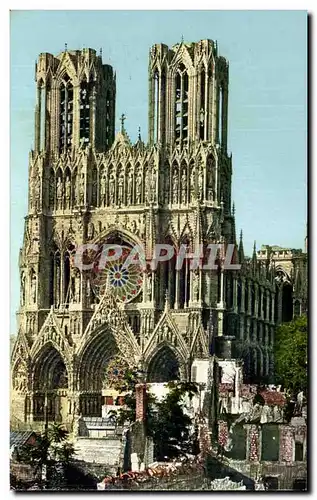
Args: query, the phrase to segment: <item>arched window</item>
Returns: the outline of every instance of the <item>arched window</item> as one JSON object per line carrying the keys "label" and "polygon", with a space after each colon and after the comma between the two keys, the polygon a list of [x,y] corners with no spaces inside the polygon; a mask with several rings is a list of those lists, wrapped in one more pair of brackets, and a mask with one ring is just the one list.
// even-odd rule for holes
{"label": "arched window", "polygon": [[205,84],[206,74],[204,68],[201,73],[200,95],[200,115],[199,119],[200,127],[200,139],[204,141],[205,131]]}
{"label": "arched window", "polygon": [[51,168],[50,171],[49,180],[49,184],[48,188],[49,192],[48,197],[48,206],[49,210],[54,210],[55,202],[55,188],[56,190],[55,183],[55,173],[53,168]]}
{"label": "arched window", "polygon": [[218,141],[220,145],[222,145],[223,135],[223,90],[222,86],[218,86],[218,100],[219,98],[218,105]]}
{"label": "arched window", "polygon": [[61,281],[61,256],[59,250],[55,247],[51,254],[50,276],[49,297],[50,305],[54,305],[58,307],[60,303]]}
{"label": "arched window", "polygon": [[74,250],[74,246],[70,245],[68,249],[64,254],[64,267],[63,280],[64,290],[63,301],[66,306],[68,305],[70,301],[71,291],[71,282],[70,278],[71,274],[72,258],[72,254]]}
{"label": "arched window", "polygon": [[67,74],[65,76],[62,83],[60,89],[60,152],[70,148],[72,143],[73,119],[73,87]]}
{"label": "arched window", "polygon": [[[184,258],[181,269],[179,271],[179,279],[180,283],[179,288],[180,292],[179,293],[179,308],[183,309],[187,307],[190,299],[190,259]],[[190,252],[191,245],[187,238],[180,243],[186,248],[186,253]]]}
{"label": "arched window", "polygon": [[158,142],[159,119],[159,74],[157,70],[156,70],[154,74],[154,142]]}
{"label": "arched window", "polygon": [[91,202],[93,206],[97,206],[98,192],[98,175],[97,168],[93,166],[92,175],[91,194]]}
{"label": "arched window", "polygon": [[110,91],[107,91],[106,98],[106,147],[109,149],[112,143],[111,124],[111,118],[112,112],[111,108],[112,98]]}
{"label": "arched window", "polygon": [[[82,80],[80,87],[80,141],[82,146],[86,146],[89,142],[90,122],[90,104],[89,100],[90,94],[90,87],[86,80]],[[108,113],[108,110],[105,112]],[[107,118],[107,113],[106,116]]]}
{"label": "arched window", "polygon": [[187,141],[188,137],[188,101],[189,81],[187,72],[185,66],[182,64],[180,64],[176,74],[175,81],[175,140],[177,144],[179,144]]}

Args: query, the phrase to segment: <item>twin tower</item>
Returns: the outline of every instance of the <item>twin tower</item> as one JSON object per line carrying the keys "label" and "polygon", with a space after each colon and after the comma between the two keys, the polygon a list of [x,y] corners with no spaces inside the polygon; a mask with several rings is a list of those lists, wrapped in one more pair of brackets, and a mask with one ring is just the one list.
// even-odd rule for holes
{"label": "twin tower", "polygon": [[[235,337],[239,356],[246,359],[248,374],[267,375],[272,373],[275,287],[264,266],[259,271],[255,264],[239,275],[220,268],[214,272],[191,268],[187,258],[181,270],[175,266],[175,256],[155,269],[142,269],[134,265],[123,269],[121,260],[108,266],[98,276],[74,266],[74,254],[81,245],[112,243],[120,244],[127,255],[135,245],[143,246],[150,255],[156,243],[169,243],[177,251],[183,243],[193,251],[197,245],[213,243],[236,243],[234,213],[231,203],[231,157],[227,153],[228,93],[228,62],[218,55],[216,44],[208,39],[194,43],[179,43],[171,48],[158,43],[149,50],[149,136],[146,144],[140,138],[132,145],[122,121],[121,131],[115,134],[116,77],[111,66],[103,64],[101,56],[91,49],[67,50],[56,56],[46,53],[40,54],[36,67],[35,143],[29,159],[29,201],[19,262],[21,287],[17,340],[12,353],[12,389],[13,415],[24,421],[43,421],[45,405],[50,420],[72,421],[74,413],[100,416],[111,384],[125,366],[141,366],[149,382],[162,382],[179,378],[206,382],[212,330],[220,337]],[[244,256],[241,243],[239,256]]]}
{"label": "twin tower", "polygon": [[[149,67],[149,143],[172,147],[176,146],[183,147],[198,141],[206,141],[226,151],[227,145],[228,99],[228,62],[222,57],[218,57],[216,44],[208,39],[199,42],[187,44],[183,42],[170,48],[163,44],[156,44],[150,50]],[[56,156],[66,151],[89,145],[99,152],[107,151],[115,140],[115,116],[116,82],[115,74],[111,66],[103,64],[101,55],[97,55],[93,48],[74,51],[66,51],[56,56],[46,53],[40,55],[36,68],[37,100],[35,118],[35,152],[44,151]]]}

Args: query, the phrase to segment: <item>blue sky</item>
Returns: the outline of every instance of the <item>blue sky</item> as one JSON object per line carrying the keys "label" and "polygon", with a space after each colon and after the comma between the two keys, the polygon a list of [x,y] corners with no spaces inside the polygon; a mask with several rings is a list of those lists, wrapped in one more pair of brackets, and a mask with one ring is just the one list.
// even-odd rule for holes
{"label": "blue sky", "polygon": [[150,46],[155,43],[176,44],[183,36],[185,41],[196,41],[206,38],[217,40],[220,54],[229,60],[230,83],[229,88],[229,150],[233,155],[233,198],[235,202],[237,231],[243,228],[245,251],[250,254],[255,239],[258,247],[262,244],[275,244],[295,248],[303,248],[306,229],[307,209],[307,119],[306,115],[307,83],[307,16],[305,11],[12,11],[11,16],[11,103],[11,300],[11,333],[16,332],[15,315],[19,302],[18,253],[22,243],[24,222],[27,206],[28,154],[34,143],[35,61],[40,52],[58,53],[63,50],[66,42],[69,50],[89,47],[103,50],[103,61],[113,66],[117,73],[117,85],[116,128],[119,129],[119,117],[123,111],[127,117],[125,126],[132,140],[136,140],[140,125],[143,139],[147,140],[148,54]]}

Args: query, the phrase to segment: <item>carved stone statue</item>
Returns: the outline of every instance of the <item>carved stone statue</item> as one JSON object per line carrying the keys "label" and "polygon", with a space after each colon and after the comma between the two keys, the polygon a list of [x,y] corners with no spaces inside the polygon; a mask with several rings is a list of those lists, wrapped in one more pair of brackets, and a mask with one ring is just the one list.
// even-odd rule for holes
{"label": "carved stone statue", "polygon": [[181,196],[181,200],[182,204],[186,204],[187,200],[187,176],[185,171],[184,169],[182,173],[181,184],[181,191],[182,195]]}
{"label": "carved stone statue", "polygon": [[169,328],[167,324],[165,324],[163,328],[163,335],[165,339],[165,340],[170,341],[170,332]]}
{"label": "carved stone statue", "polygon": [[150,301],[151,301],[152,295],[152,275],[150,274],[148,274],[147,279],[147,300]]}
{"label": "carved stone statue", "polygon": [[37,210],[39,206],[40,198],[40,180],[38,176],[37,175],[34,179],[33,190],[33,194],[31,202],[31,206]]}
{"label": "carved stone statue", "polygon": [[25,276],[26,275],[22,274],[21,279],[21,306],[24,306],[25,304]]}
{"label": "carved stone statue", "polygon": [[65,183],[65,194],[66,204],[66,208],[70,208],[71,198],[71,183],[69,177],[67,177]]}
{"label": "carved stone statue", "polygon": [[87,228],[87,239],[89,240],[93,239],[94,235],[94,226],[93,222],[89,222]]}
{"label": "carved stone statue", "polygon": [[14,387],[17,391],[21,391],[21,392],[26,390],[27,380],[26,381],[26,376],[24,373],[20,372],[19,371],[16,375],[15,380]]}
{"label": "carved stone statue", "polygon": [[142,183],[142,179],[141,174],[139,174],[136,180],[136,203],[141,203],[141,195]]}
{"label": "carved stone statue", "polygon": [[169,189],[170,185],[169,178],[169,173],[167,172],[165,172],[164,190],[164,203],[166,203],[166,205],[169,201]]}
{"label": "carved stone statue", "polygon": [[80,275],[78,271],[76,270],[73,272],[72,279],[71,287],[72,291],[72,301],[76,303],[80,302]]}
{"label": "carved stone statue", "polygon": [[132,204],[132,196],[133,180],[132,175],[133,174],[129,173],[127,183],[127,204]]}
{"label": "carved stone statue", "polygon": [[198,301],[199,295],[199,278],[198,274],[194,273],[193,274],[193,299],[194,301]]}
{"label": "carved stone statue", "polygon": [[36,276],[37,275],[33,274],[31,280],[31,299],[32,303],[36,303],[36,291],[37,281]]}
{"label": "carved stone statue", "polygon": [[198,187],[199,199],[201,200],[203,196],[203,173],[204,172],[200,171],[198,177]]}
{"label": "carved stone statue", "polygon": [[59,176],[57,183],[57,189],[56,187],[57,195],[57,209],[59,209],[62,207],[63,193],[63,187],[62,182],[60,177]]}
{"label": "carved stone statue", "polygon": [[109,181],[109,198],[110,204],[112,204],[114,203],[115,187],[115,181],[113,175],[114,174],[112,174]]}
{"label": "carved stone statue", "polygon": [[85,179],[83,174],[80,180],[80,187],[79,194],[80,204],[83,205],[85,201]]}
{"label": "carved stone statue", "polygon": [[123,187],[124,181],[122,176],[120,176],[118,180],[118,204],[119,206],[123,204]]}
{"label": "carved stone statue", "polygon": [[156,171],[154,170],[152,171],[151,184],[151,197],[150,201],[151,201],[155,202],[156,198]]}
{"label": "carved stone statue", "polygon": [[196,172],[195,167],[191,170],[190,179],[190,189],[191,195],[193,199],[196,199]]}
{"label": "carved stone statue", "polygon": [[145,228],[144,219],[145,218],[141,217],[139,219],[138,229],[138,233],[141,238],[145,237],[144,236]]}
{"label": "carved stone statue", "polygon": [[177,172],[174,172],[173,177],[173,202],[174,204],[177,203],[178,199],[178,176]]}
{"label": "carved stone statue", "polygon": [[55,189],[55,187],[54,176],[53,179],[52,178],[48,187],[49,191],[49,208],[53,209],[54,207]]}
{"label": "carved stone statue", "polygon": [[106,178],[104,173],[101,177],[100,184],[100,204],[103,206],[105,206],[106,200]]}

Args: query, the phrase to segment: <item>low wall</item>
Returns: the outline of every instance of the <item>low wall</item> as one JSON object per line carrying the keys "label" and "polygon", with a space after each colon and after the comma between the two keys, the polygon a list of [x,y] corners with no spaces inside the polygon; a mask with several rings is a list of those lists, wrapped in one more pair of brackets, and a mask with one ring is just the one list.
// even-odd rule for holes
{"label": "low wall", "polygon": [[256,480],[260,477],[276,477],[278,480],[278,490],[293,490],[295,480],[306,480],[307,474],[307,465],[305,462],[292,464],[279,462],[264,462],[252,463],[244,461],[238,461],[230,460],[230,466],[251,479]]}
{"label": "low wall", "polygon": [[76,453],[74,458],[77,460],[84,461],[90,463],[95,463],[104,464],[114,469],[118,468],[121,464],[121,446],[122,448],[121,440],[118,438],[104,437],[106,438],[87,438],[79,437],[75,443],[75,447]]}

